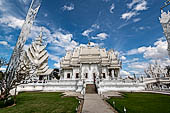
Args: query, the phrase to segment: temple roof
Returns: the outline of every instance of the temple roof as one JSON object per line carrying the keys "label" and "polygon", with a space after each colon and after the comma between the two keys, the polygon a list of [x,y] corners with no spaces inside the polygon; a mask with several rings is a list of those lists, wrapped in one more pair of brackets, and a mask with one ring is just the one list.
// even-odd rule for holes
{"label": "temple roof", "polygon": [[25,60],[32,62],[33,64],[37,66],[36,72],[37,70],[37,75],[49,75],[52,71],[53,70],[49,69],[48,64],[48,56],[49,58],[47,51],[45,50],[46,46],[44,45],[43,44],[42,35],[42,31],[39,36],[39,37],[36,38],[34,42],[32,42],[32,43],[26,52],[25,56],[26,56]]}
{"label": "temple roof", "polygon": [[105,51],[107,50],[104,48],[100,48],[97,46],[92,46],[86,45],[88,46],[80,46],[76,48],[72,51],[67,51],[66,55],[62,59],[61,64],[61,68],[65,68],[71,66],[78,66],[83,63],[102,63],[100,64],[104,66],[117,67],[121,67],[121,63],[117,55],[115,51],[114,53],[114,50]]}

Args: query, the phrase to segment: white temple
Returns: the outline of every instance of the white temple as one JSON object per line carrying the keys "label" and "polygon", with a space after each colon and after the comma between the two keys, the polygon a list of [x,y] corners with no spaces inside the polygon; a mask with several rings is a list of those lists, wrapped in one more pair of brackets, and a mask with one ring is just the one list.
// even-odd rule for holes
{"label": "white temple", "polygon": [[[84,46],[80,46],[76,48],[72,51],[67,51],[66,55],[62,58],[60,65],[60,80],[52,79],[54,80],[46,80],[44,84],[44,82],[29,83],[20,85],[17,89],[19,91],[73,91],[78,92],[82,94],[87,93],[93,90],[97,90],[97,93],[100,94],[104,92],[113,91],[140,91],[145,90],[145,86],[146,86],[143,80],[131,79],[122,79],[119,74],[122,64],[118,57],[117,53],[116,52],[112,50],[106,51],[106,49],[104,48],[100,48],[96,46],[92,46],[89,44]],[[41,40],[41,34],[40,37],[36,39],[36,40],[30,47],[28,51],[28,57],[34,61],[34,62],[40,64],[37,62],[43,61],[42,59],[47,59],[46,52],[42,52],[42,49],[43,51],[45,47],[43,47],[39,46],[42,44]],[[41,67],[46,67],[46,68],[38,68],[40,73],[38,76],[41,76],[43,72],[42,70],[46,69],[47,69],[46,73],[51,71],[48,71],[47,66],[46,60],[44,60],[43,64],[44,62],[45,64]],[[43,56],[38,58],[37,59],[36,53],[39,57],[38,53]],[[39,51],[38,50],[33,48],[39,48]],[[39,59],[38,61],[35,60]]]}
{"label": "white temple", "polygon": [[32,65],[33,63],[36,67],[34,74],[35,74],[33,79],[42,80],[46,79],[46,80],[48,79],[48,75],[50,75],[53,70],[51,69],[49,69],[48,62],[48,56],[49,58],[47,51],[45,50],[46,46],[43,45],[42,35],[42,31],[39,36],[39,37],[36,38],[34,42],[32,42],[32,43],[26,52],[26,60],[28,60],[32,62]]}
{"label": "white temple", "polygon": [[121,63],[119,59],[118,60],[118,55],[112,50],[106,51],[106,49],[104,48],[100,49],[99,47],[95,46],[90,46],[90,44],[86,46],[82,46],[78,47],[72,51],[69,51],[67,52],[65,58],[64,56],[61,62],[61,73],[60,75],[62,80],[77,80],[82,79],[86,81],[88,83],[93,84],[95,80],[99,78],[101,79],[108,80],[116,79],[121,76],[119,75],[121,67]]}

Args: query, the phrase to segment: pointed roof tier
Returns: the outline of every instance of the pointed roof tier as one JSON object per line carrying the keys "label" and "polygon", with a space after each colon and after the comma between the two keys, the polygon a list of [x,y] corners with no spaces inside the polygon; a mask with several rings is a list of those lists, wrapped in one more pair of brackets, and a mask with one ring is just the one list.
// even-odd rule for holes
{"label": "pointed roof tier", "polygon": [[61,64],[61,68],[66,68],[72,66],[80,66],[80,64],[85,63],[91,63],[89,64],[94,63],[99,63],[103,66],[107,66],[111,68],[121,68],[121,63],[119,59],[118,58],[117,53],[112,50],[108,51],[107,52],[105,48],[100,48],[97,46],[92,46],[88,44],[89,45],[83,46],[81,46],[76,48],[72,51],[68,51],[66,54],[66,56],[62,58]]}
{"label": "pointed roof tier", "polygon": [[39,36],[39,37],[36,38],[34,42],[32,42],[32,43],[28,49],[26,53],[27,58],[34,64],[38,67],[37,68],[36,71],[38,76],[41,75],[49,75],[52,71],[52,69],[49,69],[48,64],[48,56],[49,58],[47,51],[45,50],[46,46],[44,45],[43,44],[42,35],[42,31]]}

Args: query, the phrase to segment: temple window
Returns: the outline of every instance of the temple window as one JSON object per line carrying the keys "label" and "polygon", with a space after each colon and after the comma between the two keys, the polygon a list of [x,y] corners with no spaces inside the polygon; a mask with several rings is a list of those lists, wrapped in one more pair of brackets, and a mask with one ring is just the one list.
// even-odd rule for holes
{"label": "temple window", "polygon": [[76,78],[79,78],[79,73],[76,73]]}
{"label": "temple window", "polygon": [[104,72],[103,74],[103,78],[106,78],[106,76]]}
{"label": "temple window", "polygon": [[70,78],[70,73],[67,73],[67,78]]}
{"label": "temple window", "polygon": [[86,73],[85,76],[85,78],[88,78],[88,73]]}

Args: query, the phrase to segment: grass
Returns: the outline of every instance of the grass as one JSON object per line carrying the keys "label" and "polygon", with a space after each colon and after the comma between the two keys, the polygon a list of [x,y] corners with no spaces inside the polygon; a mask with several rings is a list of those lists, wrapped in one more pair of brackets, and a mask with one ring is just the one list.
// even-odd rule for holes
{"label": "grass", "polygon": [[108,101],[113,107],[113,100],[115,103],[115,108],[119,113],[123,113],[124,105],[127,110],[127,113],[170,113],[170,96],[166,95],[157,94],[143,93],[123,93],[123,98],[115,98],[113,97],[106,101]]}
{"label": "grass", "polygon": [[62,97],[62,94],[60,93],[56,93],[34,92],[23,92],[25,93],[20,93],[17,97],[17,101],[16,106],[3,108],[0,108],[0,113],[76,113],[76,108],[78,105],[79,104],[77,99],[74,97]]}

